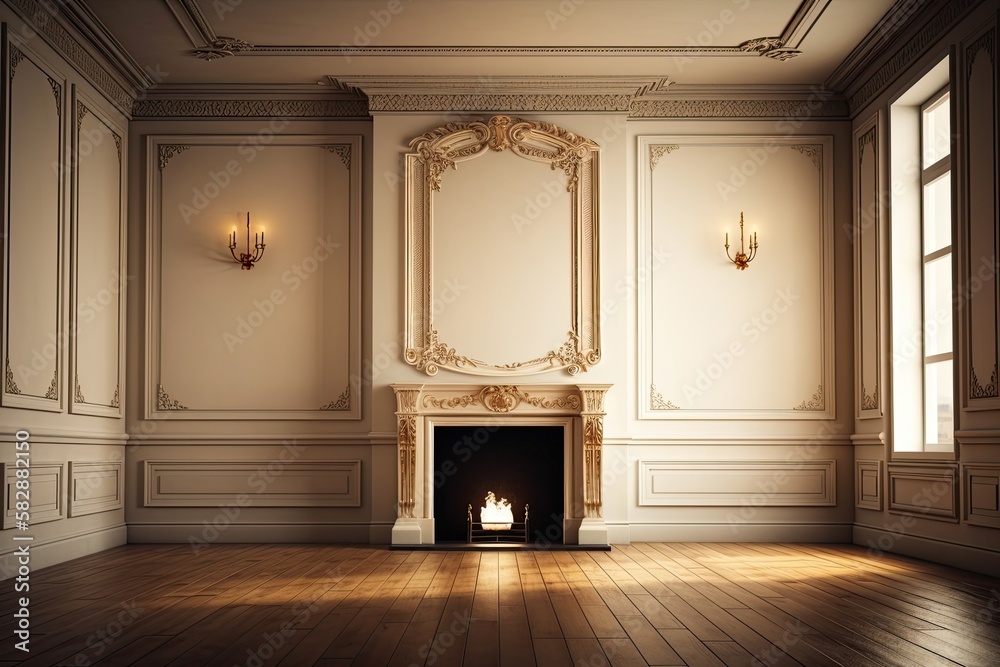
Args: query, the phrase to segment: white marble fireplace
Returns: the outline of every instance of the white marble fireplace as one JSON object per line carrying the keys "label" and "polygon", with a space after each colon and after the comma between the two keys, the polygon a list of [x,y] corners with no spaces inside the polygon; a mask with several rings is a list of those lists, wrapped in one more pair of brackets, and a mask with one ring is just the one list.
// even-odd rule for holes
{"label": "white marble fireplace", "polygon": [[563,540],[567,544],[608,545],[608,533],[602,514],[602,458],[604,398],[611,384],[542,384],[502,385],[405,383],[392,385],[397,399],[398,463],[398,515],[392,530],[392,545],[434,544],[434,431],[436,426],[460,425],[471,426],[562,425],[565,431]]}

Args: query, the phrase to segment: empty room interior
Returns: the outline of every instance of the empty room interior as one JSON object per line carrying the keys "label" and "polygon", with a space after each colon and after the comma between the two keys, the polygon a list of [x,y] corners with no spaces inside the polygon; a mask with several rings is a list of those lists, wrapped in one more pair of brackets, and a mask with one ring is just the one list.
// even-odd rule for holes
{"label": "empty room interior", "polygon": [[0,0],[2,92],[2,391],[0,395],[0,665],[62,665],[985,665],[1000,665],[1000,142],[996,0]]}

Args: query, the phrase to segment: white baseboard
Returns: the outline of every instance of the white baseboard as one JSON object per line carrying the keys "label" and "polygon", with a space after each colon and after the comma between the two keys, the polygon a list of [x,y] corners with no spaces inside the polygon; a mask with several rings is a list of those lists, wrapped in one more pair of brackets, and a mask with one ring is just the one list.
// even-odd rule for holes
{"label": "white baseboard", "polygon": [[906,534],[860,525],[854,525],[853,543],[866,548],[871,556],[877,558],[880,554],[885,552],[917,558],[994,577],[1000,569],[1000,551],[981,548]]}
{"label": "white baseboard", "polygon": [[[629,533],[627,542],[778,542],[801,543],[851,543],[853,525],[848,523],[840,524],[708,524],[634,524],[622,527],[627,529]],[[620,536],[616,534],[612,542],[617,543]]]}
{"label": "white baseboard", "polygon": [[16,551],[19,546],[30,543],[30,561],[29,565],[31,572],[126,544],[126,526],[122,524],[85,533],[54,539],[43,543],[25,542],[14,543],[13,549],[0,555],[0,579],[6,579],[16,575],[19,567]]}
{"label": "white baseboard", "polygon": [[370,539],[370,527],[369,523],[261,524],[230,524],[215,530],[202,524],[153,524],[129,523],[128,528],[128,543],[188,543],[195,547],[205,546],[215,543],[355,543],[368,544]]}
{"label": "white baseboard", "polygon": [[630,527],[628,523],[620,524],[607,523],[608,538],[609,544],[628,544],[630,541]]}

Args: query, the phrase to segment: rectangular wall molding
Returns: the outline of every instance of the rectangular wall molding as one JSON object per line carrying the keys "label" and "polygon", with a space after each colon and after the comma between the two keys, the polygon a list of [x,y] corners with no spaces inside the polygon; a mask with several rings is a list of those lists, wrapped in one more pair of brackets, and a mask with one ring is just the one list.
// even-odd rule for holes
{"label": "rectangular wall molding", "polygon": [[878,460],[857,460],[855,471],[855,492],[856,500],[855,504],[857,508],[881,511],[883,506],[882,462]]}
{"label": "rectangular wall molding", "polygon": [[[755,135],[646,135],[638,137],[638,349],[639,420],[728,419],[826,420],[836,418],[834,289],[833,284],[833,137],[823,135],[773,136]],[[794,259],[778,262],[762,258],[752,265],[755,288],[724,309],[711,306],[717,299],[713,286],[732,282],[736,270],[723,253],[737,253],[743,242],[743,213],[739,201],[755,203],[746,207],[746,234],[754,234],[758,224],[767,223],[760,233],[760,246],[778,242],[796,248]],[[696,328],[675,326],[675,312],[683,312],[701,324]],[[766,376],[770,381],[746,392],[744,378]],[[745,178],[737,165],[754,170],[753,178]],[[736,245],[732,251],[723,247],[729,241]],[[675,252],[667,262],[667,248]]]}
{"label": "rectangular wall molding", "polygon": [[285,462],[273,460],[215,461],[148,461],[144,461],[144,507],[209,507],[235,503],[240,506],[267,507],[361,507],[360,484],[361,460],[315,461],[297,461]]}
{"label": "rectangular wall molding", "polygon": [[918,515],[922,517],[958,521],[957,465],[925,464],[897,464],[889,463],[887,467],[888,473],[889,512]]}
{"label": "rectangular wall molding", "polygon": [[[30,510],[29,526],[65,518],[65,506],[63,489],[64,463],[37,463],[33,461],[31,465],[29,496]],[[8,464],[4,469],[4,506],[3,529],[16,528],[16,504],[18,500],[16,485],[16,469]]]}
{"label": "rectangular wall molding", "polygon": [[[360,135],[284,135],[269,143],[265,152],[248,150],[243,135],[161,135],[147,137],[146,214],[150,223],[146,238],[147,303],[143,418],[152,420],[360,420],[362,393],[353,379],[361,376],[361,175],[364,170]],[[267,253],[255,267],[253,281],[229,255],[226,236],[237,231],[238,253],[258,233],[264,238],[266,225]],[[202,189],[220,192],[199,205]],[[220,187],[210,176],[221,173],[228,185]]]}
{"label": "rectangular wall molding", "polygon": [[989,465],[967,464],[962,466],[962,473],[964,496],[965,518],[966,522],[973,525],[996,528],[1000,528],[1000,465],[995,464]]}
{"label": "rectangular wall molding", "polygon": [[850,233],[854,248],[855,340],[855,416],[859,419],[881,418],[880,368],[881,364],[880,346],[881,342],[880,314],[881,310],[879,244],[881,209],[883,205],[881,170],[880,116],[877,112],[854,132],[854,218]]}
{"label": "rectangular wall molding", "polygon": [[758,506],[836,506],[836,460],[816,460],[799,462],[774,461],[684,462],[656,461],[639,461],[639,506],[741,506],[748,503]]}
{"label": "rectangular wall molding", "polygon": [[82,461],[71,461],[69,469],[69,516],[74,517],[122,509],[123,505],[124,486],[123,461],[98,462]]}

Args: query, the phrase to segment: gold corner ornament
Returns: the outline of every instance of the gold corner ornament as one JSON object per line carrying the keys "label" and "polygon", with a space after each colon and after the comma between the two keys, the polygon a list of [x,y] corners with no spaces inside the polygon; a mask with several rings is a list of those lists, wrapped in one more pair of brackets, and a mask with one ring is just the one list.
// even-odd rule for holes
{"label": "gold corner ornament", "polygon": [[157,400],[158,408],[161,410],[187,410],[188,408],[177,401],[171,398],[169,394],[165,391],[162,384],[158,384]]}
{"label": "gold corner ornament", "polygon": [[805,411],[820,411],[824,410],[825,406],[824,390],[822,385],[818,385],[817,391],[812,395],[811,399],[804,401],[795,407],[794,410]]}
{"label": "gold corner ornament", "polygon": [[326,404],[321,407],[320,410],[329,411],[349,411],[351,406],[350,395],[351,397],[351,387],[349,383],[343,392],[339,395],[337,399]]}

